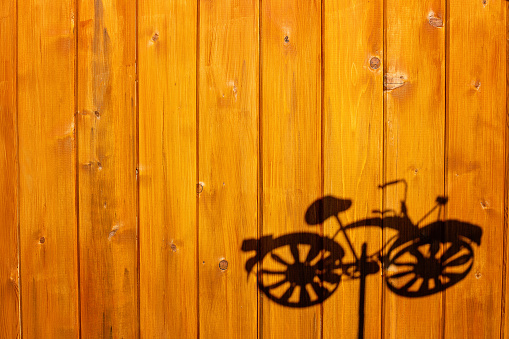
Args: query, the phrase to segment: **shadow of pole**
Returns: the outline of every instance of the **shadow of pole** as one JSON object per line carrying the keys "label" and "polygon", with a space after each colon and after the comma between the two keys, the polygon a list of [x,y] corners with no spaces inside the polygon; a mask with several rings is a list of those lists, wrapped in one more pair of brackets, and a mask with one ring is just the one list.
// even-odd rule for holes
{"label": "shadow of pole", "polygon": [[365,300],[366,278],[367,245],[366,243],[363,243],[360,261],[360,283],[359,306],[359,313],[358,336],[359,339],[364,339],[364,316]]}

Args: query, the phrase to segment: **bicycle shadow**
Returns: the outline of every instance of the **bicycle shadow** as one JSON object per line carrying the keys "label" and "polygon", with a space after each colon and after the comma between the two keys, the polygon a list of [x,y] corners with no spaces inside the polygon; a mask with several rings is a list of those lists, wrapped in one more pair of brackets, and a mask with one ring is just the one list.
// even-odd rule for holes
{"label": "bicycle shadow", "polygon": [[[366,277],[383,271],[384,282],[390,291],[400,296],[411,298],[423,297],[438,293],[456,284],[466,277],[472,268],[474,257],[474,245],[480,246],[482,234],[481,227],[458,220],[437,220],[422,227],[412,222],[406,213],[405,201],[402,201],[401,214],[386,216],[381,213],[377,216],[356,221],[346,225],[341,224],[339,214],[352,206],[351,200],[328,196],[316,200],[310,205],[304,216],[306,223],[311,226],[322,224],[330,218],[335,218],[339,225],[339,229],[332,237],[322,236],[316,233],[306,232],[291,233],[278,236],[268,235],[244,240],[241,249],[245,252],[254,252],[253,256],[247,260],[245,266],[248,276],[254,271],[256,275],[258,287],[269,299],[285,307],[302,308],[322,303],[332,295],[343,280],[358,279],[360,283],[359,302],[359,338],[363,338]],[[366,252],[366,243],[362,243],[361,254],[357,253],[345,231],[362,227],[372,227],[395,230],[396,235],[385,240],[381,250],[369,256]],[[438,197],[436,206],[428,214],[435,209],[446,204],[447,197]],[[346,243],[345,248],[335,239],[341,232]]]}

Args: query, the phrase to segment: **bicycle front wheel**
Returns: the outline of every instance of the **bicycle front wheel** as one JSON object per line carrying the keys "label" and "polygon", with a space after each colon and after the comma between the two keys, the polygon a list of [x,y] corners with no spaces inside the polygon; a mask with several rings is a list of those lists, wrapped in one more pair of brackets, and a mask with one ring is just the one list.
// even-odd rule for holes
{"label": "bicycle front wheel", "polygon": [[427,296],[443,290],[457,283],[467,275],[473,265],[473,250],[469,243],[460,238],[453,240],[445,239],[415,238],[392,249],[388,255],[386,270],[386,284],[391,291],[399,295],[409,297],[416,297]]}

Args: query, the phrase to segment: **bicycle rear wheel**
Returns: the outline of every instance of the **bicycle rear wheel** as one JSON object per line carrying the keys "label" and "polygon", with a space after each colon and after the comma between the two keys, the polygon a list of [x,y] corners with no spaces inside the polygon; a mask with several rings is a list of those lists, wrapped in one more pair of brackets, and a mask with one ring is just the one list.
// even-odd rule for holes
{"label": "bicycle rear wheel", "polygon": [[266,255],[259,260],[257,276],[259,289],[271,300],[281,305],[298,308],[311,306],[322,302],[330,296],[337,288],[341,279],[341,260],[344,255],[342,247],[331,239],[323,237],[313,233],[296,233],[282,236],[273,240],[270,250],[265,251]]}

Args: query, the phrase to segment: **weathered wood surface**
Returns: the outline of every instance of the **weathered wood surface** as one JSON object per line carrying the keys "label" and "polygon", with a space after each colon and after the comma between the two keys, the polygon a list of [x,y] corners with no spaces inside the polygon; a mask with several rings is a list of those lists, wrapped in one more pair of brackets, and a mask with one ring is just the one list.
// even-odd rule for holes
{"label": "weathered wood surface", "polygon": [[101,0],[78,2],[78,13],[77,96],[78,181],[80,281],[81,335],[88,338],[108,337],[123,338],[136,336],[138,331],[137,284],[138,279],[137,262],[137,195],[136,172],[136,43],[136,2],[117,4]]}

